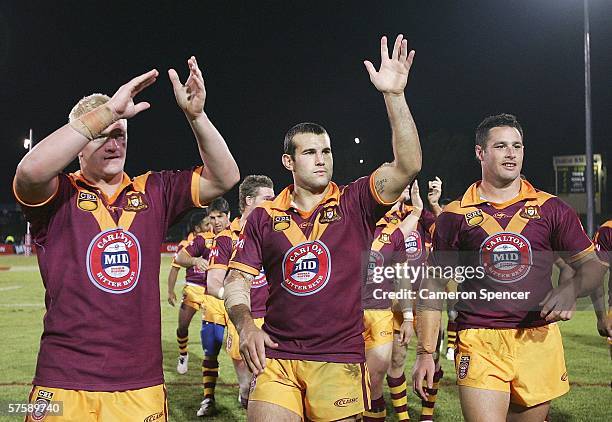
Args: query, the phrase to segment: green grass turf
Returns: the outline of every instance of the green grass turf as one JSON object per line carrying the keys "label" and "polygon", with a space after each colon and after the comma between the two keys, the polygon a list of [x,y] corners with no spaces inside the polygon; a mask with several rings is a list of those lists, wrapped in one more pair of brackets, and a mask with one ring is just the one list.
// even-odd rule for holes
{"label": "green grass turf", "polygon": [[[22,416],[6,416],[7,403],[23,402],[27,399],[35,367],[44,311],[44,292],[35,258],[4,256],[0,258],[0,267],[11,267],[11,271],[0,270],[0,329],[3,351],[0,355],[0,421],[24,420]],[[612,375],[609,351],[605,341],[596,333],[594,313],[583,302],[572,321],[560,324],[564,336],[565,354],[572,388],[570,393],[554,401],[552,407],[552,421],[612,421],[612,396],[610,386]],[[166,303],[166,280],[170,259],[163,257],[160,281],[163,334],[164,369],[169,397],[170,418],[174,421],[203,420],[195,416],[202,394],[200,368],[202,352],[199,336],[200,318],[194,317],[190,329],[190,353],[189,372],[185,375],[178,375],[175,370],[177,353],[175,333],[178,311]],[[237,403],[237,385],[231,362],[224,351],[220,357],[220,374],[216,394],[217,402],[220,412],[217,417],[206,419],[213,421],[245,421],[245,415]],[[437,421],[462,421],[452,361],[443,360],[444,377],[438,396],[435,414]],[[418,420],[420,405],[415,396],[409,394],[410,415],[413,420]],[[409,378],[414,357],[414,340],[405,372]],[[388,420],[395,420],[387,392]],[[180,297],[180,284],[175,291]]]}

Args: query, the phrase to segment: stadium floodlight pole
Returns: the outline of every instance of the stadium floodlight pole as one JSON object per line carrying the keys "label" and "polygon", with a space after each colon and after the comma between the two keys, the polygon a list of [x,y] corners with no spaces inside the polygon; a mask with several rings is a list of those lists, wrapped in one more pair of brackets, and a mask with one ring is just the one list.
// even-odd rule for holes
{"label": "stadium floodlight pole", "polygon": [[594,170],[592,144],[591,96],[590,57],[590,36],[589,13],[588,0],[583,0],[584,16],[584,63],[585,99],[585,144],[586,166],[585,171],[586,177],[587,209],[587,231],[589,236],[592,237],[594,233],[594,179],[593,174]]}
{"label": "stadium floodlight pole", "polygon": [[[31,222],[27,221],[24,251],[25,256],[30,256],[32,248],[31,247],[31,242],[30,223]],[[23,144],[24,148],[28,150],[28,154],[31,151],[33,142],[33,136],[32,129],[29,129],[29,137],[24,140]]]}

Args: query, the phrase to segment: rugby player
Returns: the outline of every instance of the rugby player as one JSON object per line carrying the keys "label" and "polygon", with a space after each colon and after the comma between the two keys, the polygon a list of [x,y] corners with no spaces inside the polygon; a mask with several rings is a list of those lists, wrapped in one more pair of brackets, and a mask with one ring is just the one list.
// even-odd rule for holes
{"label": "rugby player", "polygon": [[[608,220],[600,226],[595,236],[594,240],[598,257],[603,264],[610,268],[611,257],[612,253],[612,220]],[[604,324],[601,324],[598,320],[598,331],[603,336],[607,336],[609,343],[612,347],[612,270],[608,274],[608,311],[606,320]]]}
{"label": "rugby player", "polygon": [[[261,203],[265,200],[272,200],[274,196],[273,183],[269,177],[262,175],[248,175],[239,186],[239,207],[242,215],[231,223],[230,227],[217,235],[214,242],[209,261],[209,268],[207,274],[207,293],[221,299],[223,295],[223,281],[226,275],[231,257],[238,241],[240,232],[245,225],[248,215]],[[239,336],[233,324],[229,320],[226,344],[226,349],[233,362],[239,383],[239,402],[244,409],[248,408],[249,389],[252,378],[252,374],[240,354],[239,347]],[[262,271],[252,282],[250,291],[251,311],[256,326],[260,328],[263,324],[266,308],[266,303],[268,296],[268,287],[265,275]]]}
{"label": "rugby player", "polygon": [[[208,264],[208,257],[215,233],[204,230],[205,222],[203,218],[196,227],[195,234],[182,245],[177,252],[173,261],[169,278],[173,276],[174,268],[186,267],[185,287],[183,287],[181,303],[179,310],[178,325],[176,332],[179,353],[177,365],[177,372],[184,375],[188,370],[189,353],[188,355],[189,326],[195,313],[201,309],[205,293],[206,271]],[[186,251],[189,247],[202,249],[193,257]],[[170,280],[167,288],[172,288],[170,293],[174,294],[174,284],[170,285]],[[212,200],[211,206],[218,200]],[[210,221],[210,217],[206,216],[206,220]],[[176,282],[176,275],[173,280]],[[170,303],[173,307],[175,303]]]}
{"label": "rugby player", "polygon": [[185,267],[192,277],[187,279],[190,284],[186,286],[181,311],[183,315],[183,332],[177,332],[177,337],[182,334],[186,335],[188,326],[196,310],[202,310],[202,325],[200,334],[202,347],[204,353],[202,365],[203,387],[203,399],[197,412],[197,416],[210,416],[216,414],[215,397],[215,389],[219,371],[218,356],[221,349],[227,320],[223,303],[220,299],[208,294],[206,282],[209,256],[214,242],[214,237],[223,231],[229,224],[229,205],[224,198],[215,198],[208,207],[208,215],[213,231],[210,236],[198,235],[191,243],[178,253],[176,260],[178,264]]}
{"label": "rugby player", "polygon": [[[224,284],[225,306],[240,335],[240,352],[255,377],[249,400],[248,415],[249,421],[355,420],[369,403],[366,379],[361,301],[361,289],[376,222],[383,216],[420,169],[421,155],[417,131],[404,96],[404,90],[414,55],[407,47],[407,41],[399,34],[389,58],[386,36],[381,39],[381,67],[377,72],[370,61],[364,62],[372,83],[383,95],[391,127],[394,161],[383,165],[370,176],[341,187],[332,182],[333,160],[329,135],[325,129],[315,123],[300,123],[286,132],[282,164],[292,173],[294,183],[285,189],[272,201],[265,201],[249,215]],[[263,330],[255,326],[250,310],[250,283],[264,267],[270,290]]]}
{"label": "rugby player", "polygon": [[[190,208],[199,207],[230,189],[239,179],[238,168],[224,140],[203,111],[206,94],[203,79],[195,58],[188,59],[189,77],[183,85],[173,68],[168,71],[176,99],[194,133],[202,161],[207,165],[182,171],[150,172],[132,179],[124,171],[127,142],[127,120],[150,107],[148,102],[134,102],[134,97],[157,80],[158,70],[152,70],[134,78],[119,88],[112,97],[95,93],[80,100],[69,114],[69,122],[38,143],[19,163],[14,180],[14,193],[30,222],[45,291],[46,310],[36,371],[30,402],[50,401],[63,403],[63,415],[47,415],[45,420],[118,421],[168,418],[162,366],[160,300],[159,288],[160,247],[168,227]],[[68,175],[62,172],[77,157],[81,170]],[[27,416],[26,420],[40,420],[46,415],[37,412]]]}
{"label": "rugby player", "polygon": [[[576,214],[569,206],[554,196],[536,189],[527,181],[519,178],[524,156],[523,131],[515,116],[503,114],[485,118],[476,129],[475,154],[481,165],[482,180],[473,184],[460,199],[449,204],[437,219],[433,239],[434,263],[442,266],[484,267],[484,278],[469,277],[459,285],[460,292],[478,292],[482,289],[497,296],[490,300],[481,297],[471,300],[460,299],[457,305],[458,340],[455,360],[462,412],[466,421],[544,421],[551,401],[570,390],[559,329],[555,321],[571,319],[577,297],[588,295],[601,281],[604,268],[596,258],[592,243],[584,231]],[[423,380],[431,387],[434,370],[433,354],[440,321],[441,300],[420,300],[417,309],[417,357],[413,371],[413,390],[422,397],[426,397]],[[577,272],[572,280],[553,289],[550,281],[553,262],[557,253]],[[444,281],[427,277],[421,287],[433,292],[443,292]],[[519,291],[525,300],[507,300]]]}

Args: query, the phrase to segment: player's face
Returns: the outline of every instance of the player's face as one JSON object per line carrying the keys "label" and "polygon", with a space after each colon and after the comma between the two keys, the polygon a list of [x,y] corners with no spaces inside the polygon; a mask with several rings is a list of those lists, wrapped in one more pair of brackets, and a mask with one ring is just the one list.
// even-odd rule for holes
{"label": "player's face", "polygon": [[257,195],[253,198],[252,203],[252,207],[256,207],[266,200],[271,200],[275,197],[274,191],[272,188],[264,187],[259,187],[257,190]]}
{"label": "player's face", "polygon": [[476,155],[481,163],[483,178],[490,181],[495,184],[507,184],[515,180],[520,177],[524,154],[524,147],[522,138],[518,130],[512,127],[506,126],[490,128],[485,148],[481,148],[478,144],[476,147]]}
{"label": "player's face", "polygon": [[294,136],[293,141],[296,147],[294,157],[287,155],[283,155],[283,163],[287,169],[293,172],[294,180],[295,184],[307,190],[316,192],[321,191],[326,188],[332,178],[333,170],[333,158],[331,149],[329,136],[325,134],[301,133]]}
{"label": "player's face", "polygon": [[127,146],[127,120],[123,119],[114,123],[104,130],[99,137],[88,143],[79,155],[81,169],[85,174],[95,178],[99,178],[108,181],[123,173],[125,163]]}
{"label": "player's face", "polygon": [[219,233],[225,229],[229,224],[229,220],[228,215],[222,212],[218,211],[212,211],[209,215],[210,222],[212,226],[213,232],[215,235]]}

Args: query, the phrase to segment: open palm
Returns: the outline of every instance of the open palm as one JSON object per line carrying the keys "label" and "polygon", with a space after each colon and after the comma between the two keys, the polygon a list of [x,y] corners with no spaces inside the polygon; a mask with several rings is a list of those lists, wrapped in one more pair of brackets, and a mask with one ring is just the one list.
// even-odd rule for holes
{"label": "open palm", "polygon": [[170,69],[168,72],[170,78],[177,103],[180,107],[190,119],[195,119],[202,113],[205,102],[206,92],[202,74],[197,64],[196,58],[193,55],[188,61],[190,73],[188,78],[184,85],[180,82],[178,75],[174,69]]}
{"label": "open palm", "polygon": [[391,58],[389,55],[386,36],[381,37],[381,63],[380,68],[377,72],[372,62],[366,60],[364,63],[369,74],[371,81],[378,90],[383,93],[402,94],[407,83],[408,76],[413,60],[415,52],[412,50],[408,52],[407,40],[400,33],[395,41]]}

